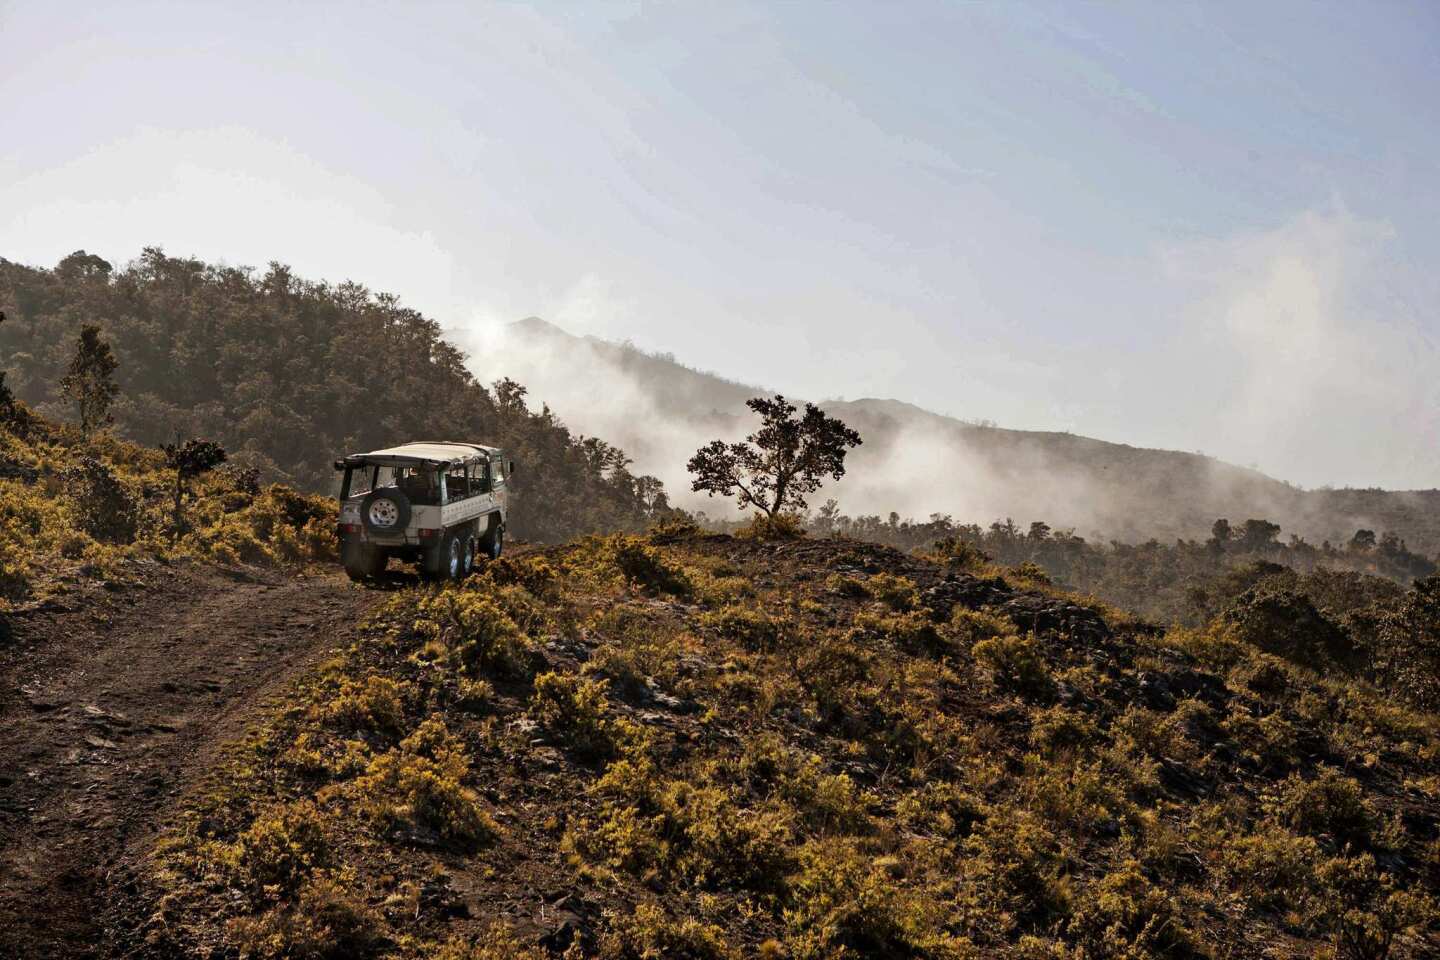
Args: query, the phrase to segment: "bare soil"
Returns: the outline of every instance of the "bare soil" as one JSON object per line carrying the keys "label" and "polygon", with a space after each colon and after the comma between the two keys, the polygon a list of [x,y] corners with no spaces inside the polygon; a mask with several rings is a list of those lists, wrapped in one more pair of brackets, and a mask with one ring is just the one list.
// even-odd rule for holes
{"label": "bare soil", "polygon": [[0,958],[74,958],[114,956],[121,951],[110,919],[124,894],[127,855],[164,826],[173,803],[225,743],[240,737],[248,723],[302,671],[348,641],[355,626],[385,593],[358,588],[336,574],[306,575],[159,564],[149,568],[140,583],[101,585],[79,595],[16,614],[0,624]]}

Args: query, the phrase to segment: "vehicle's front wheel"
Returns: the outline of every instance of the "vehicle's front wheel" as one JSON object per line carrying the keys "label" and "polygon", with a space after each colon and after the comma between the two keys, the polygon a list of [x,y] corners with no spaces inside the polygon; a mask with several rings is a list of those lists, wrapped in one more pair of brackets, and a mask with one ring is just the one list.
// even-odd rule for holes
{"label": "vehicle's front wheel", "polygon": [[503,527],[497,525],[486,532],[481,542],[481,547],[486,557],[490,560],[498,560],[503,550]]}

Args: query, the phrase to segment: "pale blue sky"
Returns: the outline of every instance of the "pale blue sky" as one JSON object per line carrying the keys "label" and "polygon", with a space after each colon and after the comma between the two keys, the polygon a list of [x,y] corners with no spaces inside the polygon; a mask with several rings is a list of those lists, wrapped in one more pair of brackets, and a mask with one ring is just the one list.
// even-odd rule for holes
{"label": "pale blue sky", "polygon": [[0,2],[0,257],[47,265],[79,246],[123,262],[145,245],[251,266],[282,259],[304,274],[391,291],[460,332],[538,313],[571,329],[670,351],[693,364],[804,396],[892,396],[961,416],[1209,452],[1302,484],[1440,485],[1440,399],[1435,348],[1440,298],[1440,5],[1412,3],[801,4],[69,4]]}

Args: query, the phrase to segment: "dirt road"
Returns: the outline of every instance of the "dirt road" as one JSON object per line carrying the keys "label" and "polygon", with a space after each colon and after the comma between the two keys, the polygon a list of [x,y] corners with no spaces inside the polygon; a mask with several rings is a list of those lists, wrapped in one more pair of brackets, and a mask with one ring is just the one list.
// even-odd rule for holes
{"label": "dirt road", "polygon": [[348,641],[355,625],[385,594],[356,588],[339,576],[303,577],[248,571],[222,571],[194,566],[155,567],[144,585],[105,590],[10,618],[7,630],[0,627],[0,958],[70,958],[112,956],[115,948],[105,918],[117,891],[124,855],[163,825],[177,795],[223,744],[236,738],[270,695],[281,691],[297,673]]}

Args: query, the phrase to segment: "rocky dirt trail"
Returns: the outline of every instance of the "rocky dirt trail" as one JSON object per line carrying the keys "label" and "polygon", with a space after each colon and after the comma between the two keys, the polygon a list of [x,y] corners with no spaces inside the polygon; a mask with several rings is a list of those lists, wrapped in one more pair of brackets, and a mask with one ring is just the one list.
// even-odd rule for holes
{"label": "rocky dirt trail", "polygon": [[267,700],[330,651],[347,643],[355,626],[386,594],[356,587],[334,574],[303,576],[179,565],[153,568],[144,584],[102,589],[13,616],[0,631],[0,958],[110,957],[117,950],[104,918],[117,896],[126,855],[166,823],[172,804],[224,744],[237,738]]}

